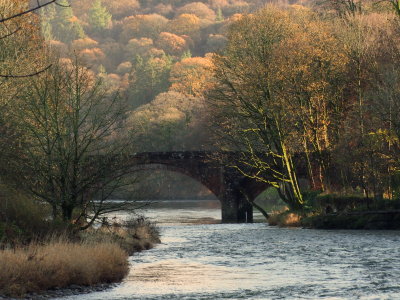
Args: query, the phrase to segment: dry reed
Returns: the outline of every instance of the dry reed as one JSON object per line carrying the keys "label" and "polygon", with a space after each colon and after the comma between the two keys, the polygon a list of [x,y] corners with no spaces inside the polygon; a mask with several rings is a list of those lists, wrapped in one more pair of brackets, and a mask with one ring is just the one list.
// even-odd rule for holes
{"label": "dry reed", "polygon": [[301,226],[301,216],[295,213],[291,212],[289,212],[286,207],[286,210],[280,211],[276,211],[270,214],[268,220],[268,224],[272,226],[291,227],[297,227]]}
{"label": "dry reed", "polygon": [[109,242],[91,243],[73,243],[61,240],[55,240],[46,245],[33,244],[25,248],[13,249],[0,251],[0,294],[8,296],[22,296],[28,293],[41,291],[56,288],[62,288],[71,285],[84,285],[88,286],[100,283],[116,282],[121,280],[128,272],[128,267],[127,254],[118,244]]}

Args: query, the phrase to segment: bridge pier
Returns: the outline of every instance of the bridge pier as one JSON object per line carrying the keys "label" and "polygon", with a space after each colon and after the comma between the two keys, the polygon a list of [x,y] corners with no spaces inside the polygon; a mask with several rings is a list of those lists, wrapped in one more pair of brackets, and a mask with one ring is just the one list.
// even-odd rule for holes
{"label": "bridge pier", "polygon": [[222,215],[221,219],[222,223],[253,223],[253,208],[251,204],[241,195],[230,194],[227,198],[221,199],[221,211]]}
{"label": "bridge pier", "polygon": [[238,181],[227,176],[226,176],[220,193],[219,198],[221,202],[221,212],[222,214],[221,219],[222,223],[253,223],[253,207],[247,200],[245,196],[240,189],[240,185]]}

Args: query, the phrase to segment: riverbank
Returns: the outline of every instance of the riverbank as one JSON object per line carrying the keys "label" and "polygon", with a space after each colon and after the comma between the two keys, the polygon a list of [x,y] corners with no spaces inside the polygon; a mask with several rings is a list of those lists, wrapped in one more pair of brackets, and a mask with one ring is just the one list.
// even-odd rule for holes
{"label": "riverbank", "polygon": [[372,230],[400,230],[400,210],[395,210],[393,211],[365,211],[353,212],[338,214],[331,214],[310,216],[301,219],[300,225],[305,228],[324,229],[349,229]]}
{"label": "riverbank", "polygon": [[108,287],[109,283],[119,282],[125,277],[129,270],[128,257],[136,252],[152,248],[154,244],[160,242],[158,229],[150,222],[143,218],[139,218],[120,224],[116,224],[86,231],[78,234],[72,238],[67,236],[53,237],[44,242],[33,242],[26,246],[5,249],[0,251],[0,297],[7,298],[14,297],[32,299],[45,298],[49,295],[66,295],[77,292],[90,292],[94,289]]}
{"label": "riverbank", "polygon": [[342,213],[318,214],[310,214],[286,211],[280,213],[272,214],[268,220],[269,225],[273,226],[288,227],[300,227],[312,229],[341,229],[364,230],[400,230],[400,210],[384,210],[380,211],[358,211]]}
{"label": "riverbank", "polygon": [[305,202],[303,209],[295,211],[286,207],[282,210],[269,213],[268,224],[283,227],[300,227],[314,229],[355,229],[366,230],[370,229],[375,230],[400,230],[400,200],[396,199],[374,199],[351,195],[350,196],[333,194],[318,195],[315,193],[310,192],[304,194]]}

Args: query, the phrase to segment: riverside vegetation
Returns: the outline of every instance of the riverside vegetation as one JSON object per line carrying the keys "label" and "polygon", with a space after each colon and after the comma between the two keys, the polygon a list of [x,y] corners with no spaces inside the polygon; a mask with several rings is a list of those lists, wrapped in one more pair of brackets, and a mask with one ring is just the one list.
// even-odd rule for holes
{"label": "riverside vegetation", "polygon": [[[154,244],[160,242],[158,229],[155,225],[142,217],[118,223],[104,224],[98,228],[91,228],[85,231],[78,231],[76,226],[50,222],[48,218],[49,209],[44,206],[39,206],[30,199],[20,194],[14,194],[6,195],[2,194],[0,200],[1,213],[0,218],[0,270],[0,296],[21,297],[34,293],[42,293],[49,290],[66,288],[70,286],[92,286],[101,283],[107,283],[120,282],[128,272],[129,266],[127,258],[136,252],[152,248]],[[11,200],[9,206],[5,207],[5,197]]]}
{"label": "riverside vegetation", "polygon": [[[274,211],[269,215],[268,220],[269,225],[287,227],[299,227],[323,229],[393,229],[397,230],[400,229],[400,201],[389,200],[376,202],[360,197],[346,197],[342,195],[335,196],[329,195],[324,197],[324,206],[310,206],[306,209],[298,210],[292,210],[288,208],[282,210]],[[346,206],[338,209],[336,207],[336,203],[342,204],[346,202]],[[352,203],[355,199],[359,204],[355,206],[347,206],[348,203]]]}
{"label": "riverside vegetation", "polygon": [[[106,221],[108,213],[135,207],[131,202],[104,202],[117,187],[136,183],[136,177],[123,178],[126,173],[122,158],[134,150],[125,120],[125,105],[116,91],[109,91],[100,78],[81,63],[77,57],[72,64],[65,64],[57,53],[48,47],[41,35],[40,19],[34,12],[46,6],[60,4],[55,1],[41,2],[29,7],[29,1],[16,1],[0,0],[0,90],[1,147],[0,180],[0,296],[22,297],[28,293],[39,293],[47,290],[65,288],[72,285],[93,285],[120,281],[128,272],[128,256],[135,252],[150,248],[160,240],[156,226],[143,218],[119,223]],[[96,226],[101,219],[101,227]]]}
{"label": "riverside vegetation", "polygon": [[[313,193],[304,193],[306,204],[302,209],[290,209],[282,200],[272,209],[268,215],[268,224],[272,226],[289,227],[298,227],[324,229],[400,229],[400,201],[387,199],[378,201],[358,196],[347,196],[331,194],[323,195],[315,192]],[[271,193],[273,198],[277,198],[274,193]],[[268,211],[268,206],[263,208]]]}
{"label": "riverside vegetation", "polygon": [[[219,137],[218,144],[222,150],[236,151],[241,154],[240,160],[225,162],[246,176],[263,182],[277,189],[290,211],[279,217],[283,222],[296,223],[296,219],[303,219],[307,226],[338,228],[399,228],[399,213],[396,209],[399,201],[399,136],[399,64],[400,47],[399,38],[400,23],[398,1],[372,1],[339,0],[335,1],[316,1],[308,7],[300,5],[279,6],[269,5],[254,13],[242,16],[229,27],[225,49],[213,56],[213,74],[214,84],[206,96],[214,117],[215,131]],[[384,218],[392,220],[385,223]]]}

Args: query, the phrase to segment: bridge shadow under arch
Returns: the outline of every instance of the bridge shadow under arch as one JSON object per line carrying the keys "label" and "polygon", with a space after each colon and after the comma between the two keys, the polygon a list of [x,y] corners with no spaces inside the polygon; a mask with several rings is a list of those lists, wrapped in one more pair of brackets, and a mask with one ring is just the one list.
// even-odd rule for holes
{"label": "bridge shadow under arch", "polygon": [[212,184],[207,179],[202,176],[198,176],[199,174],[194,173],[189,170],[185,168],[181,168],[176,166],[165,163],[166,164],[156,163],[145,163],[147,164],[142,163],[132,167],[133,172],[143,171],[147,172],[154,171],[158,171],[174,173],[179,174],[182,176],[188,177],[202,186],[209,190],[216,200],[219,200],[218,197],[219,190],[216,190]]}

